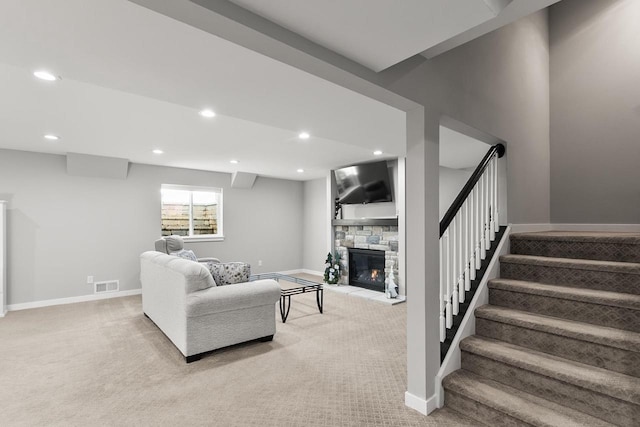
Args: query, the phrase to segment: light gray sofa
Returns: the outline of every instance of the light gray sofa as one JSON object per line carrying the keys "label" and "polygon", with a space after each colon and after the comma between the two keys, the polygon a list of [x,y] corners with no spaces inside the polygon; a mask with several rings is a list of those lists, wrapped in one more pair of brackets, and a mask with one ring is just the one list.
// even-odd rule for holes
{"label": "light gray sofa", "polygon": [[140,255],[141,267],[142,299],[144,314],[153,321],[185,356],[187,363],[200,359],[203,353],[224,347],[252,340],[271,341],[275,333],[275,304],[280,298],[280,288],[277,282],[271,279],[217,286],[209,270],[204,264],[154,251],[147,251]]}

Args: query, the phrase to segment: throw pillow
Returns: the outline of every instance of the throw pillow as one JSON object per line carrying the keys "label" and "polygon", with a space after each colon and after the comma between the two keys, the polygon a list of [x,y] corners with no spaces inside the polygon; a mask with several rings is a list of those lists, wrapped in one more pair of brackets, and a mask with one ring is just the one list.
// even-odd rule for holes
{"label": "throw pillow", "polygon": [[182,249],[182,250],[174,252],[171,252],[171,255],[197,262],[197,258],[193,251],[191,250]]}
{"label": "throw pillow", "polygon": [[250,265],[243,262],[231,262],[227,263],[210,263],[208,266],[212,276],[218,287],[221,286],[238,283],[247,282],[249,281],[250,271]]}

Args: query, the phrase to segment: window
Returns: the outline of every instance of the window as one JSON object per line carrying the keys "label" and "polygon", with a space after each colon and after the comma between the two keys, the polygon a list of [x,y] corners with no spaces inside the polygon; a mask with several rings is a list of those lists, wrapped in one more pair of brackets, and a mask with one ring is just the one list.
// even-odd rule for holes
{"label": "window", "polygon": [[162,235],[165,236],[174,234],[184,236],[186,240],[193,239],[211,239],[215,240],[223,238],[222,227],[222,188],[194,187],[163,184],[161,188],[161,221]]}

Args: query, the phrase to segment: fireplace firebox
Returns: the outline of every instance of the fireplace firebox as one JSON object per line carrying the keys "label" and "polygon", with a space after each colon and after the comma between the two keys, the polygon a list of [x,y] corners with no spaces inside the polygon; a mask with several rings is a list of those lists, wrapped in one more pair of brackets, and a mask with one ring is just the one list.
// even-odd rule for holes
{"label": "fireplace firebox", "polygon": [[360,287],[381,292],[385,292],[385,251],[377,250],[348,248],[349,258],[349,285]]}

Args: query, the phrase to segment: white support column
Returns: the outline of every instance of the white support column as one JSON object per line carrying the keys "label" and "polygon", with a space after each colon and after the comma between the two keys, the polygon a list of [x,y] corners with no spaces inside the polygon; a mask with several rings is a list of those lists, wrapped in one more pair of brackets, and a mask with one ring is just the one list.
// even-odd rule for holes
{"label": "white support column", "polygon": [[406,227],[406,281],[408,289],[406,330],[407,334],[407,386],[404,403],[426,415],[434,408],[435,385],[434,379],[440,367],[439,324],[439,275],[438,271],[439,263],[439,221],[438,204],[431,201],[438,199],[439,177],[439,148],[438,141],[440,116],[439,112],[427,112],[421,107],[407,112],[406,192],[412,196],[405,199]]}

